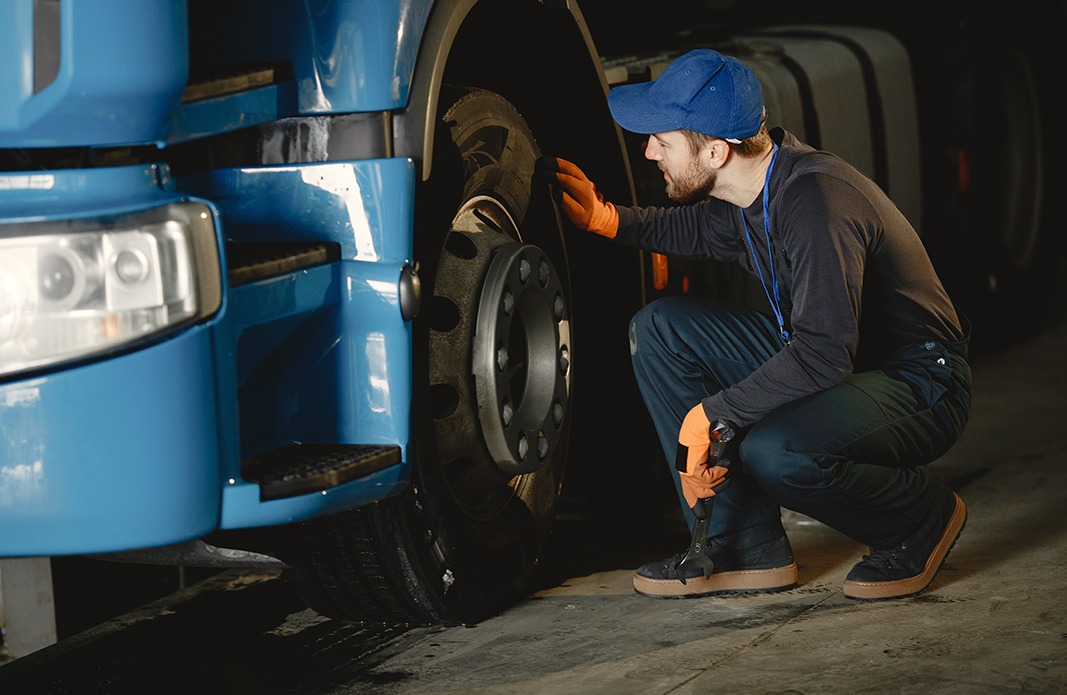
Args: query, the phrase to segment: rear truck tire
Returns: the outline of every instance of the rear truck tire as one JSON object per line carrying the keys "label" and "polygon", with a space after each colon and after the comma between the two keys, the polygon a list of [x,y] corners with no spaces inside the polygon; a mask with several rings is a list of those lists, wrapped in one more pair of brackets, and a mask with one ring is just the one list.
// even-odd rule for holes
{"label": "rear truck tire", "polygon": [[292,568],[286,573],[307,605],[324,615],[352,621],[421,624],[477,623],[524,596],[546,542],[560,490],[570,431],[571,337],[571,292],[559,216],[544,185],[531,185],[539,149],[525,121],[505,99],[488,91],[450,88],[444,91],[435,140],[433,175],[417,193],[415,250],[425,300],[413,322],[415,394],[410,455],[414,465],[412,484],[404,494],[366,507],[284,527],[279,555]]}
{"label": "rear truck tire", "polygon": [[[1042,117],[1041,89],[1031,57],[1018,47],[1004,46],[993,56],[986,49],[989,42],[980,42],[955,69],[952,91],[946,91],[956,110],[936,141],[957,146],[944,159],[952,185],[941,185],[942,195],[927,195],[933,205],[933,216],[927,227],[930,254],[950,293],[974,325],[973,349],[995,350],[1007,347],[1047,322],[1049,300],[1057,289],[1060,240],[1049,220],[1053,202],[1048,195],[1049,173],[1046,152],[1050,147]],[[989,99],[989,84],[1001,85],[996,99]]]}
{"label": "rear truck tire", "polygon": [[[1043,131],[1037,86],[1028,59],[1019,50],[1008,50],[992,65],[980,71],[979,81],[996,80],[1005,90],[998,100],[999,108],[988,108],[983,88],[975,87],[975,125],[970,150],[973,169],[973,204],[970,209],[971,223],[976,230],[985,227],[988,238],[982,282],[987,295],[981,308],[984,327],[995,333],[998,326],[1005,326],[1004,317],[1014,315],[1026,323],[1040,323],[1052,289],[1051,281],[1056,275],[1049,262],[1053,260],[1043,214],[1045,176],[1045,135]],[[996,147],[985,146],[991,132],[1001,143]]]}

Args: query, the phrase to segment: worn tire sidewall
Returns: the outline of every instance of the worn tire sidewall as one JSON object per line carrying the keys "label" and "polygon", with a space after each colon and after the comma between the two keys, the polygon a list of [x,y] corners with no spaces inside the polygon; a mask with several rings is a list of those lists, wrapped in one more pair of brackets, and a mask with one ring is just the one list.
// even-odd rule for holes
{"label": "worn tire sidewall", "polygon": [[[486,618],[523,595],[539,560],[548,536],[562,480],[569,430],[569,418],[552,458],[536,472],[522,476],[505,508],[492,519],[471,518],[451,494],[441,460],[435,455],[433,426],[427,401],[429,380],[428,325],[417,316],[414,324],[415,394],[412,454],[415,475],[406,499],[408,535],[415,540],[418,564],[439,604],[444,622],[470,622]],[[558,271],[566,275],[566,263],[560,227],[525,229],[523,223],[529,213],[534,165],[539,153],[534,137],[513,107],[498,95],[483,91],[450,90],[442,94],[442,114],[436,132],[432,178],[422,190],[416,213],[416,254],[424,284],[424,298],[431,298],[436,281],[436,268],[452,218],[462,201],[481,195],[491,195],[507,209],[522,230],[522,242],[538,246],[547,251]],[[461,153],[456,143],[471,145],[479,129],[508,129],[508,146],[498,161],[468,150]]]}

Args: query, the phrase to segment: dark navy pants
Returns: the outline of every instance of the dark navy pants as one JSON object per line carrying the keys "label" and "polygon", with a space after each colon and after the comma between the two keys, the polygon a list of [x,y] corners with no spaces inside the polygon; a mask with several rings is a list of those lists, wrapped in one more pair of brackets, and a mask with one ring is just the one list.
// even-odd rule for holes
{"label": "dark navy pants", "polygon": [[[924,465],[944,454],[961,434],[969,413],[971,377],[964,344],[945,345],[930,341],[903,349],[879,369],[851,374],[843,383],[775,409],[743,433],[738,456],[731,469],[732,485],[717,498],[710,535],[738,530],[779,518],[781,507],[805,514],[870,547],[892,547],[908,536],[950,491]],[[672,471],[680,425],[687,411],[710,394],[739,382],[783,347],[771,319],[758,311],[690,298],[672,297],[654,301],[637,313],[630,325],[630,346],[635,377]],[[682,495],[677,474],[672,473],[684,513],[692,529],[694,518]]]}

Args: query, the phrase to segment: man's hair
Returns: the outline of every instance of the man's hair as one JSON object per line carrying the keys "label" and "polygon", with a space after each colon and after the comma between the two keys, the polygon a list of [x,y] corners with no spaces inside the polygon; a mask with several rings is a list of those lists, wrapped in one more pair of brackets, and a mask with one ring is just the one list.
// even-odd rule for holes
{"label": "man's hair", "polygon": [[[736,143],[727,141],[732,150],[743,157],[753,157],[766,150],[770,143],[770,137],[765,121],[757,133]],[[717,139],[721,139],[694,131],[681,130],[685,137],[693,154],[698,153],[701,148]]]}

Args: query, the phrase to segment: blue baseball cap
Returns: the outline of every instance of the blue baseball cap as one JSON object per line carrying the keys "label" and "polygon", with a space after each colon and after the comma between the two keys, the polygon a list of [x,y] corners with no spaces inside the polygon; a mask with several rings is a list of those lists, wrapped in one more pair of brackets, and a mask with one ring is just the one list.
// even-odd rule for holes
{"label": "blue baseball cap", "polygon": [[763,118],[764,105],[760,81],[749,68],[733,57],[725,56],[711,49],[697,49],[682,55],[672,62],[655,81],[615,87],[609,91],[609,107],[614,118],[621,127],[634,133],[649,134],[685,129],[733,141],[753,136],[758,132]]}

